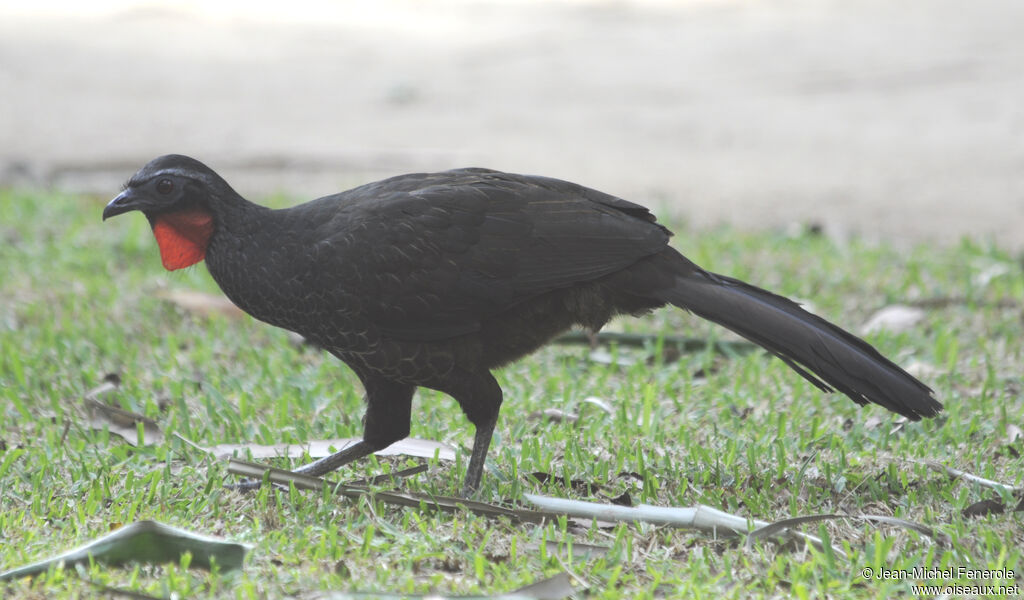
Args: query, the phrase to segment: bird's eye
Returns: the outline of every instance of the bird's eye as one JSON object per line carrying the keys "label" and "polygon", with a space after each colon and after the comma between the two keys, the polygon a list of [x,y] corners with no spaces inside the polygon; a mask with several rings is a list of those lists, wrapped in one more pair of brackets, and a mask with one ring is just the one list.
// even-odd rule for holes
{"label": "bird's eye", "polygon": [[158,181],[156,185],[156,189],[159,194],[165,195],[170,194],[174,188],[174,184],[172,180],[165,178]]}

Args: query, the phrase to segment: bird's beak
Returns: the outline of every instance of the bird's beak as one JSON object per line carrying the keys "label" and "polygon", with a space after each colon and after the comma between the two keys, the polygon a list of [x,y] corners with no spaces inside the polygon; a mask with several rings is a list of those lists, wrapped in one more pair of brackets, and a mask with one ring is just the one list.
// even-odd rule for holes
{"label": "bird's beak", "polygon": [[120,194],[108,203],[104,209],[102,215],[104,221],[109,218],[114,216],[142,208],[140,200],[131,189],[127,189]]}

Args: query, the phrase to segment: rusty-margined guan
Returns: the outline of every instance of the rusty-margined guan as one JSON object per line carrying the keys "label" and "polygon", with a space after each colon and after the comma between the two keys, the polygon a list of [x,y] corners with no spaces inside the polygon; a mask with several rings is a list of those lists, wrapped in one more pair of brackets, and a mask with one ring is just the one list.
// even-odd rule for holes
{"label": "rusty-margined guan", "polygon": [[355,371],[365,387],[367,404],[362,441],[299,470],[319,476],[409,436],[412,398],[418,385],[452,395],[477,430],[462,493],[469,495],[478,487],[503,396],[491,370],[530,353],[575,324],[598,331],[616,313],[638,315],[670,303],[726,327],[767,349],[822,391],[839,390],[861,405],[873,402],[913,420],[935,415],[942,409],[930,389],[860,339],[802,308],[791,300],[728,277],[705,271],[668,245],[671,234],[642,206],[562,180],[479,169],[402,175],[277,211],[248,202],[207,166],[187,156],[166,155],[147,163],[103,210],[103,219],[134,210],[142,211],[151,224],[166,269],[180,269],[205,259],[210,273],[230,300],[257,319],[299,333],[332,353]]}

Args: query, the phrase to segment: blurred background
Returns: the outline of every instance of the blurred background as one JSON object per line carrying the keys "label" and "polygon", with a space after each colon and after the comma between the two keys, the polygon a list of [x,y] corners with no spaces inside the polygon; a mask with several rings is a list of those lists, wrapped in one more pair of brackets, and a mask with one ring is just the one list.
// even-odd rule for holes
{"label": "blurred background", "polygon": [[45,187],[110,197],[146,161],[163,153],[185,153],[205,161],[251,200],[282,192],[299,199],[332,193],[374,179],[410,171],[480,166],[566,178],[645,204],[698,228],[724,224],[759,229],[814,224],[834,235],[904,243],[955,243],[963,234],[991,240],[1019,252],[1024,247],[1024,3],[1019,0],[774,0],[770,1],[426,0],[151,2],[140,0],[44,1],[0,4],[0,186]]}

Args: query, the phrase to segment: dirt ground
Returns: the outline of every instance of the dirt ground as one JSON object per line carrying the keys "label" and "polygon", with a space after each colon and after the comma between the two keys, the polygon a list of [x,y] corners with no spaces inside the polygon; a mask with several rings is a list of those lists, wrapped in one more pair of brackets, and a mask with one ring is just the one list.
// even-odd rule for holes
{"label": "dirt ground", "polygon": [[279,191],[306,196],[322,195],[390,174],[473,165],[549,175],[577,181],[677,215],[698,228],[728,223],[744,228],[783,228],[796,223],[818,223],[831,233],[902,242],[953,242],[963,235],[991,238],[1017,252],[1024,248],[1024,3],[1017,0],[778,0],[774,1],[408,0],[176,3],[173,8],[136,0],[85,2],[42,0],[25,9],[0,4],[0,186],[50,186],[111,197],[131,173],[155,155],[177,151],[201,158],[254,200]]}

